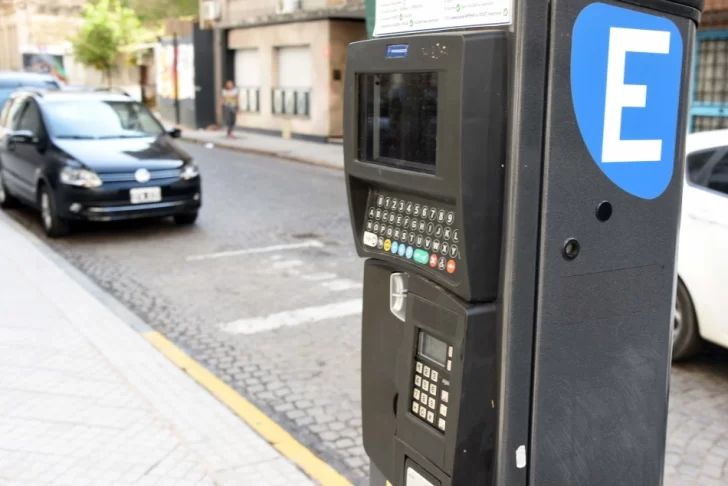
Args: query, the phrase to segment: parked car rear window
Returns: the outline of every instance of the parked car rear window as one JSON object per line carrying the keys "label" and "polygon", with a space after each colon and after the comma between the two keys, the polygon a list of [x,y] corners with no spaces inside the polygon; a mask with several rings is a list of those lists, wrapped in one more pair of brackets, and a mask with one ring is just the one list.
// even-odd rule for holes
{"label": "parked car rear window", "polygon": [[157,136],[164,134],[164,129],[144,105],[138,102],[91,100],[75,100],[73,101],[55,101],[46,103],[44,107],[46,122],[51,135],[58,138],[93,139],[134,138]]}

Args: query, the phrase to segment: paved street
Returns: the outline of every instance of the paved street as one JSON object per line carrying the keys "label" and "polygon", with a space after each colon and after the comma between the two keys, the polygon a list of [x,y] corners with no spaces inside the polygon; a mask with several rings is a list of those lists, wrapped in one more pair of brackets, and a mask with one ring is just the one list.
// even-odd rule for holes
{"label": "paved street", "polygon": [[[291,432],[298,440],[357,484],[365,484],[368,468],[361,441],[360,400],[360,307],[362,266],[352,246],[342,172],[297,163],[184,144],[203,169],[204,205],[197,227],[181,228],[168,221],[85,226],[68,239],[47,243],[140,316]],[[692,363],[674,368],[667,464],[667,485],[728,484],[728,352],[717,351]],[[43,239],[36,215],[25,209],[9,213]]]}

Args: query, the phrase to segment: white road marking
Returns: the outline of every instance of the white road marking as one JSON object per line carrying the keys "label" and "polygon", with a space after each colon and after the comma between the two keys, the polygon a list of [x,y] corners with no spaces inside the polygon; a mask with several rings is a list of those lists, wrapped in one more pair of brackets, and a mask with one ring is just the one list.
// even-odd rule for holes
{"label": "white road marking", "polygon": [[334,279],[338,277],[338,275],[334,273],[316,273],[302,276],[303,279],[309,281],[317,281],[330,280]]}
{"label": "white road marking", "polygon": [[304,262],[299,260],[284,260],[282,261],[278,261],[273,263],[273,268],[278,270],[283,269],[292,269],[292,268],[304,265]]}
{"label": "white road marking", "polygon": [[356,299],[343,302],[288,311],[272,314],[266,316],[240,320],[221,325],[223,331],[233,334],[244,334],[249,335],[285,327],[291,327],[309,323],[360,314],[363,304],[361,299]]}
{"label": "white road marking", "polygon": [[221,252],[186,257],[186,261],[199,261],[222,258],[257,254],[272,253],[282,251],[309,248],[319,248],[323,247],[323,244],[315,240],[310,240],[299,243],[278,245],[264,247]]}
{"label": "white road marking", "polygon": [[362,283],[358,282],[348,279],[339,279],[326,282],[322,282],[320,285],[324,287],[328,290],[334,292],[340,292],[350,290],[358,289],[362,289],[363,287]]}

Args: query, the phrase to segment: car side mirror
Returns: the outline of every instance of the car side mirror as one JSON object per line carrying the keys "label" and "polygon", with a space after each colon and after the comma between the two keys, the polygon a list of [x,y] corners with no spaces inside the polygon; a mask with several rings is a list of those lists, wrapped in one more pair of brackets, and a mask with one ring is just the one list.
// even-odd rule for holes
{"label": "car side mirror", "polygon": [[39,139],[34,135],[32,131],[28,130],[17,130],[12,133],[9,140],[17,144],[24,144],[35,145],[39,143]]}
{"label": "car side mirror", "polygon": [[182,134],[182,130],[176,127],[172,127],[174,128],[169,128],[167,129],[167,133],[170,137],[175,138],[181,138]]}

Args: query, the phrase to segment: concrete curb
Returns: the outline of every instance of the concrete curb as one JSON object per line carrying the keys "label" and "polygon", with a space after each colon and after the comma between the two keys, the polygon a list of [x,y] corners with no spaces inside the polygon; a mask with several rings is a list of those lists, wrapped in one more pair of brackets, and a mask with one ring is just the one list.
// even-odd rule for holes
{"label": "concrete curb", "polygon": [[343,161],[340,165],[326,161],[309,159],[295,155],[290,152],[284,151],[280,152],[271,150],[265,150],[248,147],[243,147],[229,142],[225,140],[215,141],[204,140],[188,136],[184,136],[184,130],[180,140],[201,145],[206,145],[211,142],[215,147],[238,152],[262,156],[274,157],[285,160],[331,169],[344,171]]}

